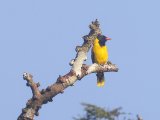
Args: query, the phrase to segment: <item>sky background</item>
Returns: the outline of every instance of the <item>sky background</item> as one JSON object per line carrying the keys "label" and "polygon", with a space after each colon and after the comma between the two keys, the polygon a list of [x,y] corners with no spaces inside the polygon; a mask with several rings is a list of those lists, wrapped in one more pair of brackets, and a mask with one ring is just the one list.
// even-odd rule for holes
{"label": "sky background", "polygon": [[[1,119],[8,120],[16,120],[25,104],[28,99],[31,98],[31,89],[25,86],[26,82],[22,78],[23,72],[29,72],[34,76],[34,80],[41,83],[41,89],[55,82],[58,76],[66,74],[70,69],[69,62],[76,56],[75,47],[83,43],[82,37],[90,32],[88,26],[93,20],[97,19],[100,21],[102,33],[112,38],[112,41],[107,42],[109,53],[109,59],[119,67],[119,73],[105,73],[106,81],[105,87],[99,89],[96,85],[96,77],[94,73],[77,82],[74,87],[71,87],[65,90],[64,94],[56,96],[53,102],[43,106],[40,112],[40,116],[35,118],[37,120],[71,120],[73,117],[83,113],[82,107],[80,103],[84,102],[93,104],[110,109],[118,107],[123,107],[123,111],[132,113],[133,116],[140,114],[146,120],[155,120],[159,119],[160,109],[160,93],[160,74],[159,70],[160,64],[160,52],[160,13],[159,0],[111,0],[61,0],[1,0],[0,3],[0,79],[1,83],[0,88],[1,93],[0,106]],[[88,53],[88,57],[87,64],[91,64],[90,53]]]}

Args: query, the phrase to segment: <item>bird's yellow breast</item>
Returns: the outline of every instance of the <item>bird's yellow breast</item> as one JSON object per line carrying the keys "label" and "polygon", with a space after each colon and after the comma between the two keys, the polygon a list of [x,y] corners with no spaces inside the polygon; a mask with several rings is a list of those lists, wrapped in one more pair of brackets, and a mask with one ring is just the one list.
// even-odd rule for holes
{"label": "bird's yellow breast", "polygon": [[108,60],[108,53],[107,46],[103,45],[105,46],[100,46],[99,41],[98,39],[95,39],[93,44],[93,48],[92,48],[94,56],[94,61],[99,64],[103,64],[102,65],[106,63]]}

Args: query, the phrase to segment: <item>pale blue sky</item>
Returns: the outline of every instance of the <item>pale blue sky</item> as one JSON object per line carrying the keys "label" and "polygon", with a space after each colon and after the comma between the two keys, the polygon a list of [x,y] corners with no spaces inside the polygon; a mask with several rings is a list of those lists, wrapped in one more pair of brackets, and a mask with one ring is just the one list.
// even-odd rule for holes
{"label": "pale blue sky", "polygon": [[[118,65],[120,69],[118,73],[105,73],[106,80],[107,80],[105,88],[97,88],[96,83],[96,78],[94,74],[87,76],[81,81],[76,83],[74,87],[68,89],[61,95],[56,96],[53,102],[43,106],[40,112],[40,116],[35,119],[38,120],[71,120],[73,116],[82,113],[82,109],[81,102],[85,102],[94,104],[108,108],[113,108],[121,106],[125,112],[131,112],[134,116],[138,113],[142,115],[145,120],[155,120],[159,119],[160,97],[159,93],[160,89],[159,63],[160,59],[159,55],[160,45],[160,19],[159,8],[160,2],[157,0],[105,0],[62,0],[0,0],[0,71],[1,85],[0,89],[1,93],[0,106],[1,119],[10,120],[16,120],[26,102],[31,96],[31,90],[25,86],[26,82],[22,78],[22,74],[26,71],[32,73],[34,76],[34,80],[41,83],[41,88],[47,87],[50,84],[55,82],[58,75],[63,75],[69,71],[70,67],[68,64],[70,60],[75,57],[75,45],[81,45],[83,41],[81,37],[89,32],[88,26],[92,20],[98,19],[100,21],[102,32],[112,38],[112,41],[108,42],[107,44],[109,51],[109,59],[114,63]],[[91,64],[90,53],[88,55],[87,64]]]}

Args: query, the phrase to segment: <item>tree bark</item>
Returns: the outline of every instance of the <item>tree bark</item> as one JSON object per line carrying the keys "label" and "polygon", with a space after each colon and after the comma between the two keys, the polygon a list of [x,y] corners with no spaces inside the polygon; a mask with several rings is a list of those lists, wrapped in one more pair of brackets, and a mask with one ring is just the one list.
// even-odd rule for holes
{"label": "tree bark", "polygon": [[84,36],[83,38],[84,40],[84,44],[83,42],[82,46],[77,46],[76,49],[77,54],[76,55],[75,59],[73,59],[70,63],[70,64],[72,67],[70,71],[66,74],[58,77],[55,83],[49,86],[45,89],[40,90],[37,88],[41,85],[39,83],[35,83],[33,80],[33,76],[32,75],[28,73],[24,73],[23,75],[23,79],[27,81],[27,83],[26,85],[30,87],[32,91],[33,96],[28,101],[26,104],[26,107],[22,109],[22,113],[19,116],[17,120],[32,120],[34,119],[34,115],[38,116],[39,114],[39,110],[42,106],[43,104],[47,104],[48,102],[52,102],[53,97],[60,93],[63,93],[66,88],[73,85],[77,80],[80,80],[87,75],[93,73],[101,71],[106,72],[116,72],[119,70],[118,69],[115,64],[109,63],[106,64],[102,66],[102,65],[95,64],[89,65],[83,64],[84,62],[87,58],[87,54],[93,42],[99,33],[100,35],[101,33],[101,31],[99,27],[99,22],[96,20],[89,25],[90,30],[89,34]]}

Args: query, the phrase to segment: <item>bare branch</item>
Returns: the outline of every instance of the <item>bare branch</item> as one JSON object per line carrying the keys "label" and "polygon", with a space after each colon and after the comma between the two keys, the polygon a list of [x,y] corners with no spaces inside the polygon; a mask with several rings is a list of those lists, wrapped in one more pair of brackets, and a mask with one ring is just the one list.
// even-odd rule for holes
{"label": "bare branch", "polygon": [[22,108],[22,113],[20,115],[17,120],[33,120],[35,114],[37,117],[39,114],[38,112],[42,105],[48,103],[48,102],[52,102],[52,98],[56,96],[57,94],[62,93],[63,93],[66,88],[73,85],[76,81],[81,79],[85,76],[92,73],[100,71],[109,72],[117,72],[118,70],[118,69],[115,64],[108,63],[104,65],[93,64],[89,66],[82,63],[87,59],[87,53],[89,50],[94,40],[101,31],[99,27],[99,23],[97,20],[93,22],[92,23],[89,27],[90,27],[90,33],[82,38],[85,40],[82,46],[77,46],[76,48],[77,54],[75,58],[70,63],[70,64],[72,67],[70,71],[66,74],[58,77],[56,83],[53,84],[49,86],[45,89],[42,89],[40,92],[38,88],[39,84],[34,83],[32,78],[34,77],[30,74],[26,73],[23,74],[23,78],[27,81],[27,85],[31,87],[33,95],[34,96],[30,99],[28,101],[25,108],[23,110]]}
{"label": "bare branch", "polygon": [[93,42],[97,36],[97,35],[101,33],[101,31],[99,27],[99,23],[96,19],[96,21],[92,22],[90,26],[89,24],[90,32],[87,36],[86,34],[83,38],[84,40],[84,42],[82,46],[77,46],[76,48],[77,54],[73,64],[72,69],[76,74],[77,76],[81,76],[81,68],[83,63],[87,58],[87,53],[89,50]]}
{"label": "bare branch", "polygon": [[32,75],[25,72],[23,75],[23,79],[27,81],[26,85],[30,87],[31,87],[32,92],[33,94],[33,98],[36,99],[40,98],[41,94],[38,88],[40,85],[40,83],[34,83],[33,78],[33,76]]}

